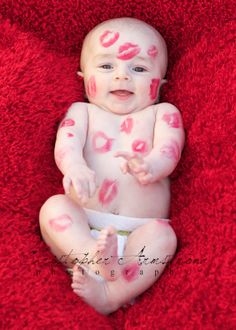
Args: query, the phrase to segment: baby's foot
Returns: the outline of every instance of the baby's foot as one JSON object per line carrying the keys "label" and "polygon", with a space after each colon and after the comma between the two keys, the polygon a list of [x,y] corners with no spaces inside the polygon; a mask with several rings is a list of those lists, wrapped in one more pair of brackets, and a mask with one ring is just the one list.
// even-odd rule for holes
{"label": "baby's foot", "polygon": [[72,286],[74,293],[80,297],[87,303],[99,312],[106,315],[116,310],[111,302],[108,297],[108,289],[105,281],[97,278],[98,276],[93,273],[89,270],[84,267],[82,268],[79,266],[75,265],[73,269]]}
{"label": "baby's foot", "polygon": [[116,230],[112,227],[110,226],[106,228],[101,230],[100,234],[97,240],[97,250],[99,251],[99,255],[105,263],[100,264],[99,270],[101,274],[105,279],[110,280],[115,280],[118,276],[119,266],[118,268],[117,258],[118,250],[117,252],[118,247]]}

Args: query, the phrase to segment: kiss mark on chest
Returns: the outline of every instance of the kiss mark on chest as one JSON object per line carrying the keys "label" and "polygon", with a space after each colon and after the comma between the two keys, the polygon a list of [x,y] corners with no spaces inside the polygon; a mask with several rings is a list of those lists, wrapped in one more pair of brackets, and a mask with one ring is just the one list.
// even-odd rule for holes
{"label": "kiss mark on chest", "polygon": [[169,126],[173,128],[179,128],[181,126],[181,122],[179,114],[175,112],[176,113],[168,114],[164,114],[162,118],[162,120],[166,122],[168,125]]}
{"label": "kiss mark on chest", "polygon": [[135,140],[132,144],[132,150],[135,152],[143,153],[147,152],[148,149],[147,142],[146,142],[142,140]]}
{"label": "kiss mark on chest", "polygon": [[98,195],[99,202],[103,205],[107,205],[112,202],[112,201],[116,196],[118,192],[118,185],[116,180],[113,180],[105,179],[102,184],[100,189]]}
{"label": "kiss mark on chest", "polygon": [[128,118],[124,120],[120,127],[120,131],[123,132],[127,133],[125,134],[130,134],[132,130],[133,126],[133,120],[132,118]]}
{"label": "kiss mark on chest", "polygon": [[93,149],[97,152],[100,153],[104,153],[109,152],[112,148],[113,140],[114,140],[113,138],[109,138],[104,132],[100,131],[99,131],[95,133],[92,140]]}

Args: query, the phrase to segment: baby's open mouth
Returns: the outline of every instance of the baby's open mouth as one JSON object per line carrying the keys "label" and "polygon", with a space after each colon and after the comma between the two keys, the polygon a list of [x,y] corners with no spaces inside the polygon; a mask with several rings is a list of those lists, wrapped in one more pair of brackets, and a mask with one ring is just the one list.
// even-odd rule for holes
{"label": "baby's open mouth", "polygon": [[133,92],[127,90],[123,90],[123,89],[121,90],[117,90],[111,91],[112,94],[118,97],[125,98],[130,96],[133,95]]}

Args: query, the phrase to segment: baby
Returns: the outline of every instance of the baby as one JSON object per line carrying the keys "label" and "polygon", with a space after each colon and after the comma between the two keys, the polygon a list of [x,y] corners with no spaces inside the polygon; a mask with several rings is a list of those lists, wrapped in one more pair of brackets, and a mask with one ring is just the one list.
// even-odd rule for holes
{"label": "baby", "polygon": [[177,242],[176,236],[168,220],[170,200],[170,185],[168,177],[174,170],[180,158],[184,142],[184,132],[180,113],[176,107],[168,103],[156,104],[167,66],[167,51],[165,41],[156,30],[144,22],[131,18],[119,18],[103,22],[90,31],[84,40],[81,56],[81,70],[78,74],[83,77],[86,93],[89,103],[74,103],[69,109],[58,130],[55,151],[55,158],[58,167],[64,176],[63,181],[65,195],[59,195],[49,198],[40,210],[40,225],[43,238],[55,256],[67,267],[73,267],[72,287],[75,293],[102,314],[109,314],[132,300],[150,287],[157,279],[175,253]]}

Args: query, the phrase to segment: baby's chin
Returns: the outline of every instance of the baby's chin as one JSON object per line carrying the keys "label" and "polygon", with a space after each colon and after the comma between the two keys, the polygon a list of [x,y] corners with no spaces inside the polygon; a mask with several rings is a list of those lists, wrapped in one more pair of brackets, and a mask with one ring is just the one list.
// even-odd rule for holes
{"label": "baby's chin", "polygon": [[97,103],[92,103],[94,104],[104,111],[112,113],[118,115],[127,115],[141,111],[155,104],[155,102],[148,102],[141,106],[134,106],[128,107],[124,104],[125,105],[115,105],[115,104],[111,107],[110,107],[106,105]]}

